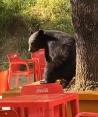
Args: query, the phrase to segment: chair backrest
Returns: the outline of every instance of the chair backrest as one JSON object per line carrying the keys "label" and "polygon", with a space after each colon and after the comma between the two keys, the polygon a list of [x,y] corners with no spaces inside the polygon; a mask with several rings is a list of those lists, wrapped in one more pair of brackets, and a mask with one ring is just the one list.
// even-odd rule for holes
{"label": "chair backrest", "polygon": [[[45,52],[44,49],[40,49],[40,50],[31,54],[31,57],[33,59],[34,62],[35,69],[37,68],[39,68],[40,70],[37,70],[37,73],[36,70],[35,70],[34,74],[37,74],[37,76],[39,76],[39,79],[37,78],[37,82],[38,80],[42,80],[43,78],[44,69],[46,64],[46,60],[45,60]],[[37,62],[36,62],[37,61]],[[36,76],[36,75],[35,75]]]}
{"label": "chair backrest", "polygon": [[8,80],[8,70],[4,71],[1,71],[0,74],[0,95],[2,95],[2,93],[3,93],[9,89]]}
{"label": "chair backrest", "polygon": [[45,57],[45,53],[44,49],[41,49],[39,52],[39,61],[40,65],[41,77],[43,77],[44,70],[46,63]]}
{"label": "chair backrest", "polygon": [[19,59],[19,55],[15,53],[9,53],[8,55],[7,53],[8,62],[9,60],[9,65],[13,71],[17,71],[19,69],[19,65],[15,64],[11,65],[13,62],[18,60]]}
{"label": "chair backrest", "polygon": [[40,50],[35,52],[31,54],[31,58],[35,58],[39,59],[40,65],[45,65],[45,53],[44,49],[40,49]]}
{"label": "chair backrest", "polygon": [[7,57],[10,63],[13,62],[18,61],[16,60],[21,60],[21,57],[20,59],[19,54],[15,53],[9,53],[8,52]]}
{"label": "chair backrest", "polygon": [[10,61],[18,57],[20,55],[16,53],[8,53],[7,56],[8,60]]}
{"label": "chair backrest", "polygon": [[26,95],[39,94],[53,94],[60,93],[64,93],[64,91],[61,85],[56,83],[48,83],[50,84],[46,84],[32,85],[26,85],[22,87],[21,92],[22,95]]}
{"label": "chair backrest", "polygon": [[41,77],[41,72],[39,63],[39,59],[35,58],[32,59],[33,63],[33,69],[34,81],[38,81],[43,79]]}
{"label": "chair backrest", "polygon": [[12,110],[0,110],[0,117],[19,117],[16,111]]}
{"label": "chair backrest", "polygon": [[[27,68],[29,71],[29,66],[27,61],[25,60],[27,59],[23,59],[18,55],[20,54],[15,53],[14,53],[7,54],[7,57],[9,61],[9,67],[10,71],[14,72],[18,71],[23,71],[24,69],[24,67],[26,72]],[[23,69],[23,70],[22,70],[22,69]]]}

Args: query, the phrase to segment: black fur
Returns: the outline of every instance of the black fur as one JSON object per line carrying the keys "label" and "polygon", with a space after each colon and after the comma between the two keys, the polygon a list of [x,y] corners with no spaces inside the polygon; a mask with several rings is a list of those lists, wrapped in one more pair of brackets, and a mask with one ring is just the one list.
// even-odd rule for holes
{"label": "black fur", "polygon": [[75,39],[68,34],[64,32],[53,30],[39,30],[31,35],[29,39],[29,50],[30,52],[34,52],[40,49],[44,48],[45,50],[45,56],[47,63],[46,69],[45,78],[48,83],[52,83],[56,81],[58,79],[63,79],[65,81],[65,85],[69,85],[68,84],[75,75],[76,63],[76,52]]}

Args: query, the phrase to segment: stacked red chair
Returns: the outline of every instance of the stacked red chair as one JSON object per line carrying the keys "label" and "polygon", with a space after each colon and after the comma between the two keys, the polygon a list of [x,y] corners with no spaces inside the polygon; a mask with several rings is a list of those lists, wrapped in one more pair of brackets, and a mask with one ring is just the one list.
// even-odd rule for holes
{"label": "stacked red chair", "polygon": [[[61,85],[57,83],[50,83],[48,84],[29,85],[26,85],[22,87],[21,91],[21,95],[34,95],[36,98],[36,96],[40,97],[41,94],[42,99],[43,98],[48,97],[49,97],[49,101],[50,99],[50,98],[54,100],[55,101],[52,101],[52,106],[50,101],[50,112],[48,112],[52,114],[51,115],[51,117],[64,117],[68,117],[67,112],[68,102],[70,102],[72,106],[72,113],[73,117],[75,117],[75,116],[79,111],[78,99],[76,94],[72,94],[68,99],[67,96],[71,94],[67,93],[64,94],[64,89],[63,91],[62,85]],[[45,117],[44,114],[43,109],[44,111],[44,107],[42,106],[37,107],[35,104],[33,112],[37,114],[36,116],[39,117]],[[62,95],[62,97],[63,98],[60,98],[56,101],[57,100],[53,99],[51,95],[54,95],[58,97],[58,96]],[[50,116],[50,115],[47,115],[47,116],[48,117],[49,116],[50,117]],[[64,99],[63,97],[64,95],[65,97]],[[48,109],[46,108],[45,108],[46,110]],[[39,99],[40,100],[41,98],[39,98]],[[37,113],[39,112],[40,114]],[[44,101],[46,101],[45,99]],[[59,105],[58,103],[59,101]]]}
{"label": "stacked red chair", "polygon": [[[18,54],[14,53],[9,53],[11,54],[7,54],[7,57],[9,61],[9,71],[8,69],[9,73],[8,71],[8,77],[9,85],[13,76],[16,76],[16,86],[20,85],[19,84],[19,80],[20,76],[25,76],[23,75],[27,76],[28,83],[30,80],[30,75],[31,69],[30,71],[29,65],[25,59],[20,58]],[[25,68],[25,70],[21,70],[20,67],[23,65]]]}
{"label": "stacked red chair", "polygon": [[44,49],[40,49],[40,50],[31,54],[31,57],[33,61],[34,65],[34,73],[35,81],[38,81],[43,79],[44,78],[43,74],[45,69],[46,62],[45,59],[45,53]]}

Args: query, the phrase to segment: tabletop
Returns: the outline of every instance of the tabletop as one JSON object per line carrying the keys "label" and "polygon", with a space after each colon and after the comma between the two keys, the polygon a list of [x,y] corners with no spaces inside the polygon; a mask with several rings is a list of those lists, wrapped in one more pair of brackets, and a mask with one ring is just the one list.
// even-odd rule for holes
{"label": "tabletop", "polygon": [[38,102],[38,104],[42,103],[55,102],[53,101],[59,102],[59,100],[65,101],[63,100],[68,101],[69,101],[78,99],[78,95],[77,94],[69,93],[71,94],[67,93],[63,93],[65,94],[45,94],[31,95],[24,95],[9,97],[7,97],[3,99],[0,99],[0,106],[30,106],[30,103],[32,105],[33,104],[37,104]]}
{"label": "tabletop", "polygon": [[[54,107],[59,107],[57,106],[62,105],[62,113],[63,117],[65,117],[66,113],[66,111],[65,111],[67,107],[66,107],[68,102],[70,102],[72,111],[72,117],[76,117],[75,116],[79,111],[78,98],[78,94],[72,93],[64,93],[60,94],[45,94],[29,95],[22,95],[10,97],[5,97],[7,98],[0,99],[0,107],[10,107],[19,108],[19,112],[21,112],[21,113],[18,113],[24,117],[26,115],[25,112],[27,112],[27,116],[31,117],[41,117],[41,113],[43,115],[44,112],[44,117],[51,117],[53,114],[53,109],[55,113],[55,115],[57,117],[58,117],[58,113],[60,114],[59,108],[54,108],[58,110],[54,110],[53,106]],[[37,111],[37,110],[40,110],[40,107],[42,111],[43,109],[43,112],[39,111],[41,112]],[[37,112],[37,115],[38,116],[36,116],[35,112]],[[24,109],[23,110],[22,112],[22,110],[20,109]],[[25,108],[27,109],[25,110],[24,110]],[[23,114],[20,114],[22,113],[23,112]],[[32,110],[33,108],[33,112]],[[39,115],[38,113],[39,112]]]}

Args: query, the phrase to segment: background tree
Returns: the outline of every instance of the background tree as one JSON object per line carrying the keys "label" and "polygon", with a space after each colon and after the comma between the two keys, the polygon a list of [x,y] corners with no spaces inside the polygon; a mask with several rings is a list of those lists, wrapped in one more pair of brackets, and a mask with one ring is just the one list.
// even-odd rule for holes
{"label": "background tree", "polygon": [[95,89],[98,85],[95,84],[98,82],[98,0],[71,0],[72,8],[72,13],[73,11],[72,18],[75,33],[76,43],[76,50],[77,54],[76,61],[77,61],[76,68],[76,77],[75,88],[79,90],[84,90]]}

